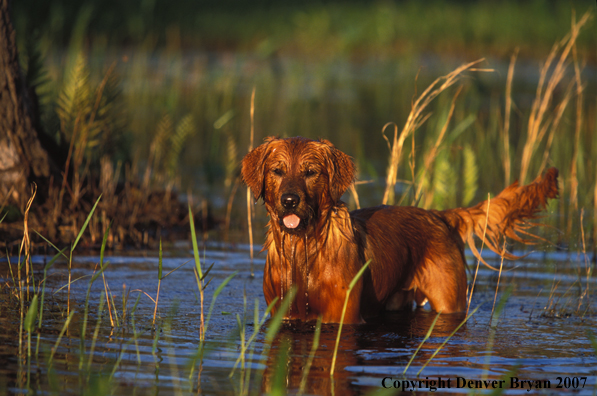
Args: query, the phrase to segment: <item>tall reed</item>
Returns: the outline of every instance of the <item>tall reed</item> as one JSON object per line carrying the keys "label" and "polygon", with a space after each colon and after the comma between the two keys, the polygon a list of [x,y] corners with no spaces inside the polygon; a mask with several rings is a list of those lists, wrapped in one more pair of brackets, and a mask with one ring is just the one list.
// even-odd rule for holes
{"label": "tall reed", "polygon": [[526,183],[532,156],[548,134],[550,142],[559,124],[562,115],[570,99],[570,86],[561,101],[554,106],[553,102],[556,89],[563,80],[567,70],[568,62],[568,57],[573,48],[581,29],[589,19],[591,12],[587,11],[577,23],[573,18],[571,32],[559,42],[554,45],[540,71],[539,81],[528,121],[526,141],[523,148],[519,180],[522,185]]}
{"label": "tall reed", "polygon": [[333,377],[335,369],[336,360],[338,348],[340,343],[340,338],[342,330],[343,324],[344,319],[347,307],[351,292],[354,287],[360,280],[363,274],[367,269],[371,261],[372,260],[368,260],[361,268],[353,278],[350,283],[348,288],[347,288],[345,300],[342,311],[335,344],[330,371],[330,376]]}
{"label": "tall reed", "polygon": [[[394,188],[397,181],[397,172],[405,140],[412,135],[429,118],[430,114],[424,112],[425,110],[435,98],[458,81],[464,71],[492,71],[488,69],[475,69],[474,67],[485,60],[480,58],[479,60],[465,64],[457,68],[446,76],[440,77],[430,84],[412,104],[410,113],[399,135],[397,126],[394,124],[394,135],[392,143],[383,135],[391,152],[389,165],[387,171],[386,186],[382,201],[382,204],[394,204]],[[386,124],[382,131],[382,135],[385,130],[390,124]]]}

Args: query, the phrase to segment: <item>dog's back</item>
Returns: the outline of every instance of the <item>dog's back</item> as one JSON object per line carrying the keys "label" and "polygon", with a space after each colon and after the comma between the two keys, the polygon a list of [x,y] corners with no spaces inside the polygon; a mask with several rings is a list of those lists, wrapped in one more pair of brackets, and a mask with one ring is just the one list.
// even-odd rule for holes
{"label": "dog's back", "polygon": [[[532,243],[540,238],[526,231],[529,224],[527,220],[535,218],[539,212],[545,208],[548,199],[558,197],[557,168],[552,168],[528,185],[520,186],[516,182],[504,190],[496,197],[488,201],[484,201],[470,208],[458,208],[441,211],[420,209],[415,207],[380,206],[351,212],[357,234],[357,244],[362,248],[365,261],[372,259],[370,279],[365,280],[362,304],[368,307],[384,308],[392,310],[407,307],[414,301],[421,305],[427,298],[434,311],[450,312],[463,311],[466,307],[466,261],[464,255],[464,245],[467,241],[472,251],[480,258],[475,246],[473,235],[484,238],[487,246],[508,258],[516,257],[500,248],[500,241],[507,236],[523,243]],[[522,238],[517,234],[522,232],[527,238]]]}
{"label": "dog's back", "polygon": [[427,298],[435,311],[452,312],[465,310],[467,284],[466,279],[466,265],[464,255],[464,245],[459,235],[434,213],[420,208],[393,206],[379,206],[350,212],[354,224],[356,241],[363,253],[365,261],[371,259],[369,278],[365,278],[361,303],[369,309],[363,314],[374,315],[381,309],[395,310],[408,307],[415,301],[421,305]]}

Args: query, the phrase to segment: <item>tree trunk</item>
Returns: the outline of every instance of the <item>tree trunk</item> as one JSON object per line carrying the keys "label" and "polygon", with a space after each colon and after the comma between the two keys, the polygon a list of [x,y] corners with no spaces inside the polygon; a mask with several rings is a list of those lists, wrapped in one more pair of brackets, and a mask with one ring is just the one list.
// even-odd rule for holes
{"label": "tree trunk", "polygon": [[52,164],[47,152],[41,145],[35,125],[35,118],[28,93],[19,62],[14,30],[10,18],[10,0],[0,0],[0,206],[4,203],[12,203],[23,209],[30,193],[29,184],[35,182],[42,185],[46,185],[50,176]]}

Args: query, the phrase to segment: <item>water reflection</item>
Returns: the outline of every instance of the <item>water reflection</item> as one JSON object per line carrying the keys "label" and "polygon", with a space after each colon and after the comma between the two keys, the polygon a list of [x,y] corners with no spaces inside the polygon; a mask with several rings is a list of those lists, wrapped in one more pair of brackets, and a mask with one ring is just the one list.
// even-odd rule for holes
{"label": "water reflection", "polygon": [[[114,394],[144,393],[239,394],[242,377],[250,370],[250,391],[268,394],[278,382],[294,393],[300,388],[313,343],[315,323],[285,322],[271,348],[263,357],[266,324],[255,339],[253,355],[246,355],[245,371],[238,369],[229,376],[242,348],[236,316],[245,324],[245,336],[252,335],[254,303],[262,316],[264,310],[262,284],[263,260],[255,265],[256,278],[250,277],[250,262],[246,251],[227,252],[207,251],[204,256],[208,264],[215,263],[211,274],[214,278],[205,292],[206,310],[218,285],[234,271],[240,271],[223,290],[215,303],[207,335],[207,349],[202,363],[193,359],[199,348],[200,309],[192,265],[184,265],[162,281],[158,313],[159,333],[152,332],[153,302],[148,296],[155,296],[157,261],[152,257],[109,257],[110,266],[105,273],[106,284],[112,292],[119,324],[112,329],[105,310],[92,354],[91,347],[98,316],[98,304],[105,285],[100,281],[92,287],[86,339],[82,345],[80,338],[88,277],[72,285],[72,306],[76,312],[56,351],[52,372],[58,382],[48,382],[47,356],[57,341],[66,317],[64,285],[67,281],[65,264],[57,263],[50,274],[38,358],[27,368],[26,350],[19,343],[19,306],[11,296],[13,280],[1,273],[3,287],[0,291],[0,385],[24,393],[29,371],[35,390],[70,393],[86,389],[93,377],[105,382],[114,371],[110,387]],[[519,379],[551,380],[554,385],[558,376],[576,377],[585,376],[590,379],[580,393],[593,391],[597,372],[597,353],[586,335],[597,327],[597,319],[593,306],[587,303],[595,300],[595,278],[586,279],[577,277],[578,263],[552,255],[549,264],[536,258],[516,262],[517,268],[502,275],[501,285],[513,285],[514,289],[495,328],[489,327],[496,281],[494,272],[480,271],[471,306],[482,308],[448,340],[464,318],[464,314],[441,315],[406,372],[406,379],[415,380],[420,369],[420,379],[461,378],[469,380],[498,379],[519,364]],[[334,378],[330,374],[338,326],[333,324],[323,325],[319,344],[305,383],[305,394],[361,395],[371,389],[380,389],[384,378],[402,379],[404,369],[423,340],[437,314],[422,308],[411,312],[387,312],[363,325],[343,326],[339,345]],[[74,279],[91,274],[97,257],[83,257],[73,264]],[[164,268],[174,269],[189,259],[180,256],[164,258]],[[34,268],[42,268],[43,258],[34,256]],[[577,297],[587,291],[582,301]],[[500,286],[498,301],[504,289]]]}
{"label": "water reflection", "polygon": [[[390,312],[371,320],[367,324],[343,326],[339,344],[334,377],[329,376],[339,327],[335,324],[323,324],[317,352],[306,380],[305,392],[309,394],[353,394],[358,388],[351,382],[355,372],[347,369],[374,364],[392,366],[401,371],[405,368],[414,350],[427,334],[437,314],[427,310],[420,308],[414,311]],[[267,368],[263,377],[262,392],[268,393],[273,390],[273,382],[280,369],[285,373],[285,384],[290,389],[298,389],[301,385],[313,343],[315,322],[304,323],[297,321],[289,321],[284,323],[274,342],[268,358]],[[453,333],[467,316],[461,313],[440,315],[430,335],[429,341],[423,345],[419,353],[419,359],[427,361],[446,337]],[[434,355],[437,359],[453,357],[449,347]],[[459,331],[466,331],[465,324]]]}

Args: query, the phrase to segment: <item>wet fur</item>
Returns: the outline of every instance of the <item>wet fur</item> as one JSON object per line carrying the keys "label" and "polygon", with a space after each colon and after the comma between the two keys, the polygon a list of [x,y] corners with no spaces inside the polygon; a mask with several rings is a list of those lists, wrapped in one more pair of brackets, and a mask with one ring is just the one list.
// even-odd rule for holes
{"label": "wet fur", "polygon": [[[354,181],[356,170],[350,157],[338,150],[328,140],[312,140],[300,137],[281,139],[272,137],[246,155],[242,163],[242,176],[256,198],[262,198],[270,217],[264,249],[267,253],[263,287],[267,304],[278,297],[282,300],[292,287],[297,287],[296,298],[287,314],[287,318],[310,320],[322,315],[324,322],[339,322],[349,283],[365,262],[371,260],[369,268],[350,294],[344,323],[362,323],[364,318],[377,315],[384,309],[394,310],[411,307],[413,303],[422,304],[428,300],[432,309],[446,313],[466,310],[467,283],[464,250],[465,240],[474,250],[473,233],[482,236],[486,230],[486,241],[493,250],[499,251],[499,242],[505,235],[524,242],[531,242],[537,238],[526,232],[527,224],[524,219],[533,218],[546,204],[548,198],[554,198],[558,195],[557,170],[553,168],[529,185],[519,188],[516,182],[491,201],[488,217],[486,201],[474,207],[440,211],[398,206],[379,206],[349,212],[340,198]],[[282,220],[288,213],[300,217],[300,225],[293,229],[287,228]],[[290,210],[282,202],[283,194],[292,194],[300,202]],[[526,233],[530,237],[522,240],[516,232]],[[484,231],[486,217],[489,224]]]}

